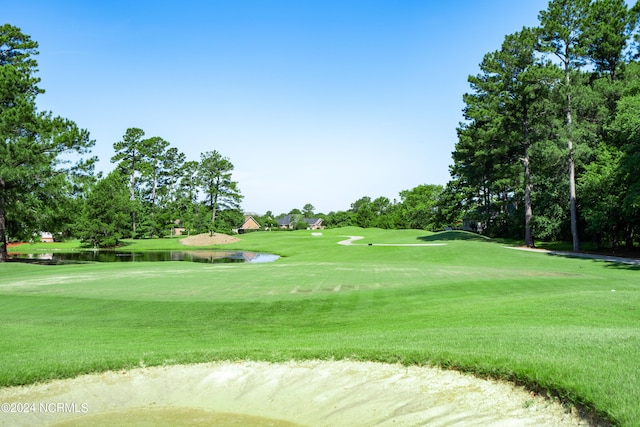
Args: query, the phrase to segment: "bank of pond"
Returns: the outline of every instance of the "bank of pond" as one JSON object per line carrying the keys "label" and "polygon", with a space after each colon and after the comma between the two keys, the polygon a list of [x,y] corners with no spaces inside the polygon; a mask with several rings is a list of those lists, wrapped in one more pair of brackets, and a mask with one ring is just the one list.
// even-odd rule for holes
{"label": "bank of pond", "polygon": [[110,250],[90,250],[85,251],[34,253],[10,253],[10,260],[16,262],[27,262],[53,265],[84,262],[152,262],[175,261],[185,261],[214,264],[221,263],[257,263],[272,262],[278,259],[278,255],[267,253],[245,251],[193,250],[182,251],[178,250],[144,251],[137,252]]}

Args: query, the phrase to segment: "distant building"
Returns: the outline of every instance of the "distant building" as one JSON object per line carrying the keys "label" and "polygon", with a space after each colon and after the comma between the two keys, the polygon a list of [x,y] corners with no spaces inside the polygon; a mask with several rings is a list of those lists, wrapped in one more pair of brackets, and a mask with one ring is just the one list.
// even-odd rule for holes
{"label": "distant building", "polygon": [[[277,220],[278,227],[282,229],[291,229],[295,228],[295,223],[296,223],[295,219],[293,215],[287,215]],[[307,229],[314,230],[320,229],[324,229],[324,226],[322,224],[323,220],[319,218],[305,218],[301,219],[307,224]]]}
{"label": "distant building", "polygon": [[186,228],[180,227],[174,227],[176,228],[172,228],[171,236],[182,236],[186,230]]}
{"label": "distant building", "polygon": [[313,230],[324,229],[324,225],[322,224],[323,220],[320,218],[305,218],[304,220],[308,225],[308,229]]}
{"label": "distant building", "polygon": [[293,217],[292,215],[286,215],[276,221],[279,228],[284,229],[289,229],[293,228],[294,224]]}
{"label": "distant building", "polygon": [[247,231],[258,230],[262,229],[261,228],[260,224],[252,217],[254,216],[245,216],[245,220],[243,223],[237,230],[238,233],[243,233]]}

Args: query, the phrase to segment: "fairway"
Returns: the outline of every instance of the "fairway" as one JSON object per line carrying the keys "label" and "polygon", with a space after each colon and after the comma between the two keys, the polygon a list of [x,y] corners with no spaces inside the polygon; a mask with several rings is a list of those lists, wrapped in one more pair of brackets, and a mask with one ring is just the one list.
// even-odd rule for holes
{"label": "fairway", "polygon": [[[10,263],[0,266],[0,386],[14,386],[87,373],[147,366],[242,360],[281,362],[293,360],[334,360],[373,361],[414,365],[434,365],[512,381],[592,410],[623,426],[638,425],[640,393],[640,290],[638,266],[505,249],[502,244],[469,233],[347,228],[324,231],[319,237],[308,231],[246,234],[240,241],[223,247],[273,253],[283,257],[274,263],[209,265],[186,262],[111,264],[83,264],[51,266]],[[175,239],[143,244],[180,247]],[[338,245],[351,236],[363,236],[354,245]]]}

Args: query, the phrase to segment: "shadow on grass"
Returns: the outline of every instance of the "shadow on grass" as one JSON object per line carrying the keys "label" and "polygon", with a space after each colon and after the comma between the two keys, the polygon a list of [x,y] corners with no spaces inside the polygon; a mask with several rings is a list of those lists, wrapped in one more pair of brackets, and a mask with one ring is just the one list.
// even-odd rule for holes
{"label": "shadow on grass", "polygon": [[549,251],[547,255],[553,256],[578,259],[578,258],[594,262],[606,263],[607,268],[623,269],[636,271],[640,271],[640,259],[619,257],[578,252]]}
{"label": "shadow on grass", "polygon": [[635,271],[640,271],[640,264],[636,264],[616,263],[608,263],[606,266],[607,268],[620,269]]}
{"label": "shadow on grass", "polygon": [[450,231],[446,231],[438,232],[428,236],[424,236],[418,237],[418,240],[425,241],[425,242],[442,241],[462,240],[465,241],[490,241],[493,239],[474,233],[465,231],[455,230]]}

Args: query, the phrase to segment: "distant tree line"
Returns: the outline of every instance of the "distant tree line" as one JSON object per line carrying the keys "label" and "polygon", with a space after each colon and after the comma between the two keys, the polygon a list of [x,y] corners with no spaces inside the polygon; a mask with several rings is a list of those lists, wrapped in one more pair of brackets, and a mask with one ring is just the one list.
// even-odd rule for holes
{"label": "distant tree line", "polygon": [[232,180],[233,163],[215,150],[201,154],[200,161],[187,161],[185,155],[160,137],[144,138],[144,130],[137,128],[128,128],[121,141],[114,143],[115,154],[111,160],[117,166],[108,176],[94,180],[85,191],[86,199],[79,200],[79,218],[75,224],[74,234],[85,242],[95,246],[114,246],[123,237],[144,237],[148,238],[170,236],[178,231],[185,234],[220,231],[227,233],[242,223],[243,215],[240,209],[241,195],[237,182]]}
{"label": "distant tree line", "polygon": [[[390,200],[386,197],[378,197],[374,199],[368,196],[362,197],[351,204],[350,209],[343,211],[332,211],[327,214],[321,213],[314,213],[315,208],[310,202],[301,209],[295,208],[286,213],[275,215],[269,210],[264,216],[254,218],[265,227],[275,227],[277,220],[287,215],[292,215],[299,228],[307,228],[302,218],[322,218],[324,226],[331,228],[350,226],[356,226],[366,228],[372,227],[387,229],[421,229],[433,231],[439,230],[449,225],[449,221],[453,217],[446,218],[442,215],[441,206],[444,189],[441,185],[430,185],[424,184],[409,190],[404,190],[399,193],[400,200]],[[452,220],[452,226],[461,226],[462,222],[460,218]]]}

